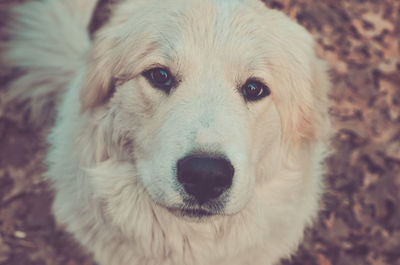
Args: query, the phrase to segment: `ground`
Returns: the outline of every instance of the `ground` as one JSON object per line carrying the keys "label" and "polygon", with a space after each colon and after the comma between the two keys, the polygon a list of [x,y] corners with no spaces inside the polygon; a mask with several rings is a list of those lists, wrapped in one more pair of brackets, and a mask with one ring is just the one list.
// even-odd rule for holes
{"label": "ground", "polygon": [[[333,86],[331,94],[332,104],[331,112],[336,132],[332,141],[332,154],[327,160],[326,192],[322,203],[322,211],[314,226],[306,231],[305,239],[293,259],[284,261],[284,265],[400,265],[400,0],[329,0],[323,1],[301,0],[287,0],[273,1],[265,0],[268,6],[281,10],[307,28],[315,37],[317,53],[330,64]],[[0,265],[94,265],[89,257],[84,254],[78,244],[55,223],[50,211],[52,194],[43,177],[45,167],[42,163],[46,147],[43,138],[49,128],[36,128],[26,125],[26,115],[17,111],[1,111],[0,116]],[[5,85],[15,73],[5,66],[0,66],[0,107]],[[0,0],[0,10],[4,11],[24,0]],[[100,7],[92,29],[96,28],[107,14],[107,9]],[[0,16],[0,22],[4,22],[7,16]]]}

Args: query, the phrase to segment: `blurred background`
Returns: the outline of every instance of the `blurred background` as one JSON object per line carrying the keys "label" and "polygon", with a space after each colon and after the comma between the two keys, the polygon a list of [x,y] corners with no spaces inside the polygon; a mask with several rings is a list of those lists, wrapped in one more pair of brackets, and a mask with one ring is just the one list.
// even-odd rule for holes
{"label": "blurred background", "polygon": [[[285,260],[283,265],[400,265],[400,0],[327,0],[323,1],[301,0],[284,0],[276,1],[264,0],[265,4],[272,8],[281,10],[304,26],[313,34],[318,54],[330,64],[333,87],[331,94],[332,105],[331,112],[336,132],[332,142],[333,153],[327,160],[326,193],[323,200],[320,215],[314,226],[306,231],[305,240],[292,260]],[[44,137],[49,126],[34,128],[26,124],[26,113],[19,111],[20,106],[16,106],[14,111],[4,112],[0,106],[0,265],[94,265],[74,241],[55,224],[51,214],[52,194],[42,175],[45,169],[43,162],[45,147]],[[107,19],[111,3],[117,0],[102,0],[99,6],[91,27],[93,32]],[[16,75],[15,69],[10,69],[5,65],[0,65],[0,105],[5,85]],[[11,18],[6,15],[9,8],[25,0],[0,0],[0,25]]]}

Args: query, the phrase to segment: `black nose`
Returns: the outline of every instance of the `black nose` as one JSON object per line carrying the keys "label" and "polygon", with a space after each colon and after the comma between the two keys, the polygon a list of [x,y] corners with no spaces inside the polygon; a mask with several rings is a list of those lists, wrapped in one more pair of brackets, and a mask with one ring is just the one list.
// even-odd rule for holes
{"label": "black nose", "polygon": [[183,186],[185,191],[189,194],[195,197],[197,201],[201,204],[207,201],[218,197],[227,189],[231,186],[234,173],[234,169],[230,162],[223,158],[219,158],[195,156],[188,156],[178,161],[177,166],[177,177],[179,181]]}

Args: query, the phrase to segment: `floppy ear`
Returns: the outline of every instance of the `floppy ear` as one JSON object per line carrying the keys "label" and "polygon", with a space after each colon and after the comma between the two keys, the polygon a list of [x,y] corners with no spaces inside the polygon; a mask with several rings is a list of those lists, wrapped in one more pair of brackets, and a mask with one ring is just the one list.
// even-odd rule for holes
{"label": "floppy ear", "polygon": [[329,98],[329,94],[331,87],[331,82],[330,77],[328,73],[328,68],[327,64],[323,61],[316,58],[316,61],[313,65],[312,81],[312,85],[313,101],[311,114],[312,118],[312,123],[313,135],[314,139],[322,141],[327,140],[331,135],[331,121],[329,113],[330,104]]}
{"label": "floppy ear", "polygon": [[310,78],[302,78],[293,82],[291,95],[287,98],[281,100],[279,109],[282,121],[283,135],[285,141],[297,145],[304,142],[315,141],[323,141],[329,139],[331,128],[330,118],[328,113],[329,107],[328,93],[330,89],[330,80],[327,69],[326,63],[314,56],[310,66],[311,74]]}
{"label": "floppy ear", "polygon": [[109,97],[113,90],[112,79],[113,75],[113,71],[115,71],[116,65],[119,60],[115,55],[111,54],[114,46],[108,41],[105,40],[101,41],[96,41],[92,47],[94,48],[89,55],[85,78],[83,82],[83,86],[81,92],[81,111],[84,111],[88,109],[93,108],[104,102]]}
{"label": "floppy ear", "polygon": [[[89,56],[86,70],[86,74],[81,93],[81,110],[83,111],[97,106],[105,102],[112,94],[114,90],[114,78],[124,74],[132,75],[135,71],[137,62],[157,45],[155,38],[152,37],[152,31],[147,22],[141,23],[136,21],[144,21],[148,19],[145,13],[126,12],[125,8],[120,8],[119,10],[124,14],[114,16],[106,27],[97,32]],[[132,20],[132,27],[127,24],[127,20]],[[133,8],[136,6],[134,1]]]}

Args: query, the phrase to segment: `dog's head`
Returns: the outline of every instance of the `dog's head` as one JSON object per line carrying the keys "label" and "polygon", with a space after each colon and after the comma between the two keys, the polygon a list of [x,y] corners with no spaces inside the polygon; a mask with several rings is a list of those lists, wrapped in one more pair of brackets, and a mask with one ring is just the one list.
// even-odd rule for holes
{"label": "dog's head", "polygon": [[314,55],[312,37],[301,27],[279,12],[265,8],[260,1],[190,0],[165,0],[139,1],[125,2],[118,7],[109,24],[96,35],[81,96],[82,112],[96,113],[105,118],[98,121],[107,123],[103,128],[108,136],[104,138],[106,143],[99,160],[110,159],[129,162],[135,173],[131,178],[137,178],[153,201],[176,214],[192,217],[203,217],[213,215],[227,215],[239,212],[251,199],[256,185],[271,178],[276,178],[280,168],[290,159],[302,159],[299,150],[306,149],[313,143],[325,136],[328,127],[327,118],[326,92],[328,85],[325,67]]}

